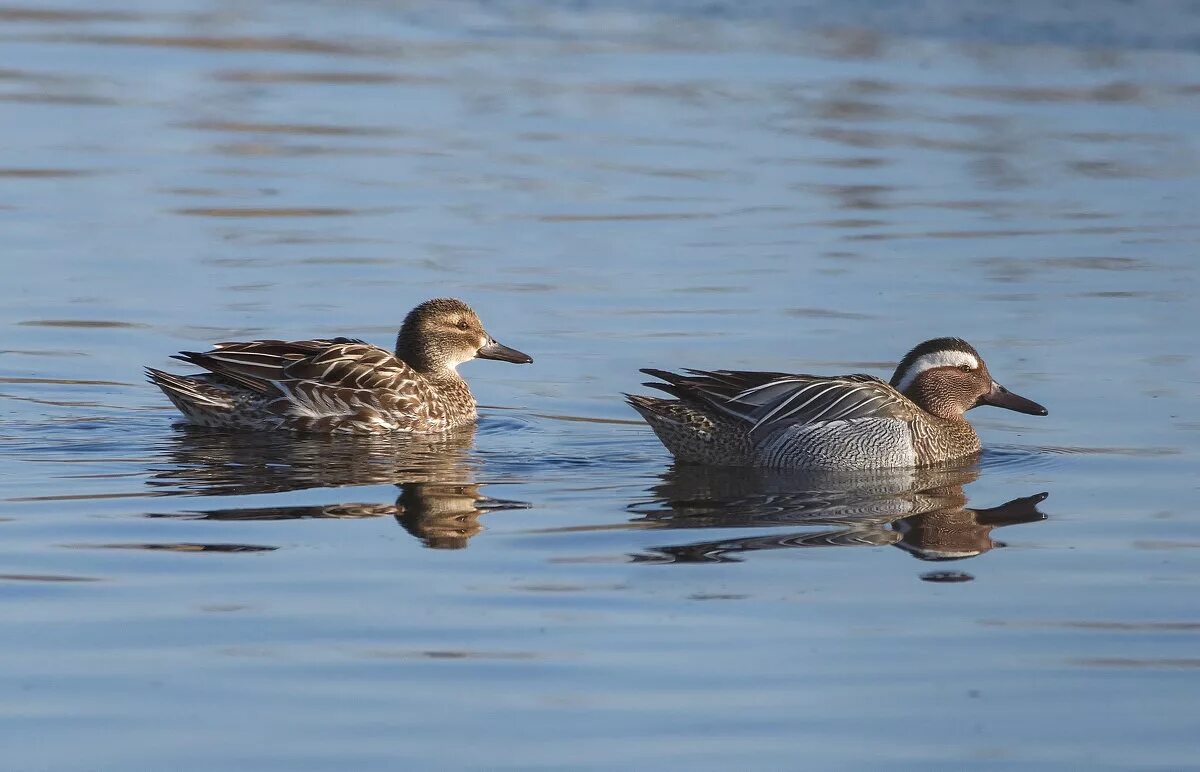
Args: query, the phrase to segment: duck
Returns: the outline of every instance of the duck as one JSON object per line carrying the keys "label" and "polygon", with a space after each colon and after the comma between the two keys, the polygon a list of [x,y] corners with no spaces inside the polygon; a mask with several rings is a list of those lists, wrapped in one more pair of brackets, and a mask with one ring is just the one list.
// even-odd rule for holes
{"label": "duck", "polygon": [[677,399],[625,394],[627,402],[642,416],[679,463],[823,471],[849,471],[941,465],[967,460],[981,452],[980,440],[964,413],[983,404],[1031,415],[1047,416],[1047,408],[1007,389],[993,379],[985,362],[973,346],[958,337],[941,337],[919,343],[902,358],[889,382],[864,374],[833,376],[730,370],[689,370],[679,373],[649,368],[640,371],[660,380],[642,384],[668,393]]}
{"label": "duck", "polygon": [[454,298],[435,298],[417,305],[404,319],[392,352],[361,340],[343,337],[294,341],[264,340],[219,343],[206,352],[183,351],[173,357],[208,371],[193,375],[177,375],[147,366],[146,375],[192,424],[222,429],[271,430],[328,434],[442,433],[476,421],[478,406],[469,387],[456,368],[475,358],[527,364],[533,361],[529,355],[498,343],[485,329],[477,313],[464,301]]}

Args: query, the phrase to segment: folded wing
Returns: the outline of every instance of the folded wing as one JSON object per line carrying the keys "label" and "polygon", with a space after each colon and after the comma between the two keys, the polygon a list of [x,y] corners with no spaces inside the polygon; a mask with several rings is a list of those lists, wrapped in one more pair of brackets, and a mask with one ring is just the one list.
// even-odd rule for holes
{"label": "folded wing", "polygon": [[749,430],[756,434],[770,433],[787,425],[810,425],[867,418],[910,418],[916,408],[909,400],[875,377],[867,375],[851,375],[830,377],[772,372],[687,370],[684,374],[648,369],[642,371],[661,379],[666,383],[646,383],[686,401],[700,402],[728,416],[750,424]]}
{"label": "folded wing", "polygon": [[274,413],[310,417],[370,413],[413,412],[420,402],[420,395],[426,387],[423,380],[405,363],[386,350],[355,339],[335,338],[297,341],[268,340],[220,343],[208,352],[183,352],[175,357],[210,371],[213,375],[271,399],[268,407]]}

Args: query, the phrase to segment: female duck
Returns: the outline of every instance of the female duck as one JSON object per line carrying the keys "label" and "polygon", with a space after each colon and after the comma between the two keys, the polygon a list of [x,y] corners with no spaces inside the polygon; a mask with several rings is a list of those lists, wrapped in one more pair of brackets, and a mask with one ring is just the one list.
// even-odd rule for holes
{"label": "female duck", "polygon": [[357,339],[341,338],[294,341],[267,340],[222,343],[206,353],[184,352],[174,357],[206,369],[207,373],[182,377],[148,367],[147,375],[191,422],[205,426],[236,429],[373,434],[392,432],[435,433],[476,420],[476,401],[456,367],[476,357],[519,363],[532,363],[530,356],[497,343],[484,329],[475,311],[458,299],[433,299],[420,304],[408,314],[398,335],[395,354]]}
{"label": "female duck", "polygon": [[677,401],[629,394],[627,402],[643,416],[667,448],[680,461],[728,466],[751,466],[834,471],[934,465],[970,456],[980,451],[980,439],[963,414],[983,403],[1033,415],[1047,415],[1046,408],[1011,392],[993,380],[983,360],[972,346],[958,338],[938,338],[919,344],[902,359],[889,384],[869,375],[826,377],[768,372],[687,370],[686,375],[651,369],[642,370],[666,382],[644,384],[674,395]]}

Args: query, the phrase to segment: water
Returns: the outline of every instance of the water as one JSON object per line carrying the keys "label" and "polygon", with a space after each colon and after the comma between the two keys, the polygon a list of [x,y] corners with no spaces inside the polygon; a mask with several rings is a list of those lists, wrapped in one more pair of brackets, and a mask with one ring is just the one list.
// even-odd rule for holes
{"label": "water", "polygon": [[[129,2],[0,7],[0,226],[4,235],[0,354],[0,715],[10,769],[347,769],[429,767],[961,767],[965,764],[1181,769],[1197,763],[1197,386],[1200,75],[1196,14],[1186,3],[1068,6],[914,3],[677,4],[585,3],[552,10],[534,3]],[[1050,408],[1046,419],[983,408],[972,414],[988,449],[978,465],[953,472],[881,475],[855,482],[678,468],[618,395],[640,389],[638,367],[717,367],[884,374],[914,342],[945,333],[975,342],[1002,383]],[[217,340],[340,334],[388,344],[409,307],[438,294],[468,298],[495,337],[536,357],[532,367],[480,361],[463,367],[485,409],[477,429],[427,442],[235,436],[185,429],[139,370]]]}

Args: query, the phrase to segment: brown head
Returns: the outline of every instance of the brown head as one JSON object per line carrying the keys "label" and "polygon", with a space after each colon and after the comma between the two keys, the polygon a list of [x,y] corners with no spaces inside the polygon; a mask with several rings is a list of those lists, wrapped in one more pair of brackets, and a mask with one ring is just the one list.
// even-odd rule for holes
{"label": "brown head", "polygon": [[475,358],[492,359],[517,363],[532,363],[532,358],[521,352],[499,344],[487,333],[475,311],[460,299],[438,298],[421,303],[407,315],[397,337],[396,355],[419,372],[432,373],[456,370],[458,365]]}
{"label": "brown head", "polygon": [[906,354],[889,383],[928,413],[950,420],[961,420],[966,411],[980,405],[992,405],[1032,415],[1047,416],[1047,410],[1038,404],[1007,390],[992,378],[983,360],[971,345],[959,338],[939,338],[923,342]]}

